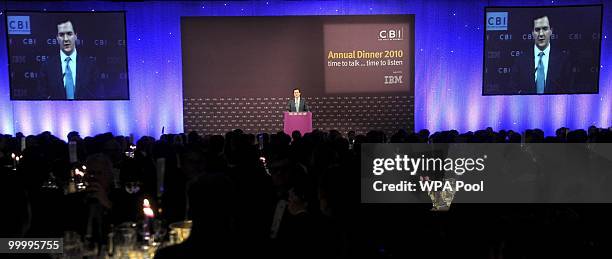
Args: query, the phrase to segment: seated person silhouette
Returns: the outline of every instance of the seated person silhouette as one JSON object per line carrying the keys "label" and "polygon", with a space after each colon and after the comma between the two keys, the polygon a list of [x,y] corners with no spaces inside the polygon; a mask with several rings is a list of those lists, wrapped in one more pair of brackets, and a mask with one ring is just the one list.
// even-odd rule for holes
{"label": "seated person silhouette", "polygon": [[189,209],[193,223],[189,237],[183,243],[161,249],[155,255],[155,259],[176,258],[234,258],[237,252],[234,246],[235,239],[232,232],[233,211],[232,210],[234,204],[233,199],[234,193],[232,184],[228,178],[222,175],[203,174],[196,179],[188,189]]}

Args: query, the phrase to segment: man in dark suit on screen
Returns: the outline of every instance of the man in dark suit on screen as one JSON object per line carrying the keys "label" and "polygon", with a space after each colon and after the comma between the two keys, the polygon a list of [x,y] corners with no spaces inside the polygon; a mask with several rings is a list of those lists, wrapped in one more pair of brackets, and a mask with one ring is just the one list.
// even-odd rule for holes
{"label": "man in dark suit on screen", "polygon": [[518,94],[536,94],[567,93],[576,92],[572,88],[574,84],[574,78],[572,74],[571,63],[570,58],[568,53],[557,46],[551,46],[550,40],[553,31],[547,16],[538,16],[533,20],[533,24],[532,36],[534,40],[534,44],[519,57],[512,68],[512,79],[513,93]]}
{"label": "man in dark suit on screen", "polygon": [[309,108],[304,99],[305,98],[301,98],[301,93],[299,88],[294,88],[293,91],[294,98],[289,100],[288,105],[288,111],[291,112],[305,112],[309,111]]}
{"label": "man in dark suit on screen", "polygon": [[42,64],[38,77],[38,91],[40,99],[51,100],[99,99],[102,99],[98,95],[98,72],[94,62],[92,62],[86,55],[78,53],[76,47],[77,35],[70,20],[65,20],[57,23],[57,43],[60,47],[59,53],[55,55],[51,55],[49,59]]}

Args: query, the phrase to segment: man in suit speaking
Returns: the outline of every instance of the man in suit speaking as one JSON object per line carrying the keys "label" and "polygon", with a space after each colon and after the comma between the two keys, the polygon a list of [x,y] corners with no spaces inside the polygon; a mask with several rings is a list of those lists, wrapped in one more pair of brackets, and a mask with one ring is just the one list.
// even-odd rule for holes
{"label": "man in suit speaking", "polygon": [[47,62],[42,63],[38,78],[38,91],[40,99],[55,100],[97,99],[102,99],[97,95],[98,89],[98,76],[99,74],[95,65],[88,57],[81,53],[78,53],[76,48],[77,34],[70,20],[63,20],[57,24],[57,43],[60,47],[60,52],[56,55],[51,55]]}
{"label": "man in suit speaking", "polygon": [[529,49],[525,50],[521,56],[513,66],[512,70],[513,74],[512,82],[514,86],[514,93],[521,94],[529,94],[570,93],[574,92],[573,85],[574,84],[569,55],[559,47],[551,46],[551,36],[553,32],[548,16],[536,16],[533,22],[532,38],[534,39],[534,43]]}
{"label": "man in suit speaking", "polygon": [[299,88],[294,88],[293,90],[293,94],[294,98],[289,101],[288,104],[288,111],[291,112],[305,112],[309,111],[309,109],[307,105],[305,100],[301,97],[301,93]]}

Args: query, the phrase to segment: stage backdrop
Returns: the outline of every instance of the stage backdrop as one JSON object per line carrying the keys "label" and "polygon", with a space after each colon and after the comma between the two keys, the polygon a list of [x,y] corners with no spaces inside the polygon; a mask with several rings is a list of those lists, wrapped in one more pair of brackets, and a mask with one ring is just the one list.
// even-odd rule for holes
{"label": "stage backdrop", "polygon": [[312,16],[236,17],[183,17],[181,23],[181,33],[183,57],[184,119],[185,131],[220,134],[239,128],[251,133],[281,131],[283,127],[283,111],[287,111],[288,101],[293,99],[293,88],[300,88],[303,97],[313,114],[313,128],[326,130],[335,129],[345,132],[353,130],[361,134],[373,129],[386,131],[390,134],[400,128],[414,129],[414,24],[412,15],[387,15],[383,16]]}
{"label": "stage backdrop", "polygon": [[180,20],[182,16],[257,16],[415,14],[415,129],[427,128],[434,131],[453,128],[462,131],[485,128],[521,130],[538,126],[551,135],[557,127],[585,128],[590,125],[607,126],[612,125],[612,79],[608,66],[612,60],[612,51],[609,42],[612,5],[604,5],[600,81],[599,94],[589,95],[521,96],[482,96],[483,38],[484,6],[597,4],[603,1],[576,0],[572,1],[516,0],[445,1],[407,0],[378,1],[342,0],[338,1],[240,1],[136,2],[128,3],[95,1],[29,2],[23,1],[0,1],[0,10],[99,11],[126,11],[128,62],[130,85],[130,101],[35,102],[29,101],[10,101],[4,17],[4,12],[0,11],[0,113],[0,132],[11,134],[21,131],[29,135],[48,130],[63,137],[71,130],[77,130],[86,135],[108,131],[115,133],[158,136],[164,126],[166,132],[183,132],[182,70]]}

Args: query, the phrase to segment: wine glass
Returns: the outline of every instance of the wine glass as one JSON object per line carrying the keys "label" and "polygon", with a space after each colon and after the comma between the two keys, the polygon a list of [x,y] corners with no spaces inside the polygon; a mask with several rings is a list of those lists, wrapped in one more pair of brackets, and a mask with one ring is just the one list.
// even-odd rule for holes
{"label": "wine glass", "polygon": [[454,198],[456,191],[455,187],[456,185],[456,179],[452,178],[448,178],[444,181],[450,183],[451,189],[449,190],[443,189],[441,193],[442,202],[442,206],[446,208],[450,208],[450,206]]}
{"label": "wine glass", "polygon": [[167,232],[166,228],[164,227],[164,223],[162,220],[158,219],[153,219],[152,222],[153,233],[154,237],[154,241],[158,243],[161,243],[164,239]]}
{"label": "wine glass", "polygon": [[130,251],[134,250],[136,244],[137,234],[136,228],[136,224],[132,222],[125,222],[118,226],[115,232],[114,236],[115,240],[114,239],[114,244],[117,250],[117,255],[116,253],[117,258],[121,258],[127,256]]}
{"label": "wine glass", "polygon": [[50,172],[48,177],[46,181],[43,183],[42,188],[44,189],[51,190],[55,190],[59,189],[59,185],[58,187],[57,182],[53,172]]}
{"label": "wine glass", "polygon": [[[442,200],[440,191],[435,191],[433,188],[428,191],[427,190],[428,195],[432,202],[432,211],[437,211],[441,210],[442,206],[441,202]],[[420,176],[420,181],[422,181],[429,182],[430,180],[429,176]]]}
{"label": "wine glass", "polygon": [[78,258],[82,257],[83,253],[83,243],[81,239],[81,237],[77,232],[71,231],[65,231],[64,233],[63,244],[63,254],[64,258]]}

